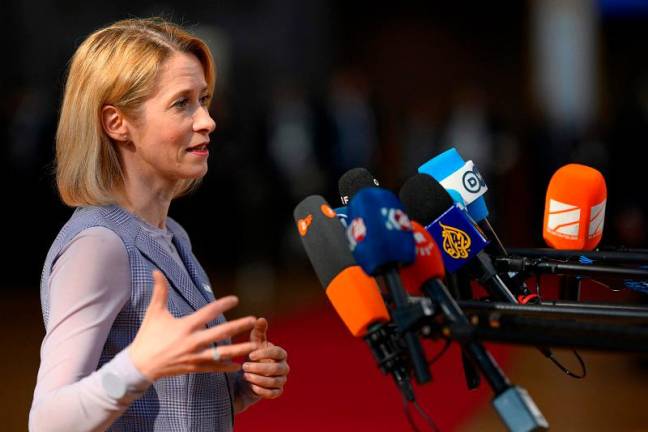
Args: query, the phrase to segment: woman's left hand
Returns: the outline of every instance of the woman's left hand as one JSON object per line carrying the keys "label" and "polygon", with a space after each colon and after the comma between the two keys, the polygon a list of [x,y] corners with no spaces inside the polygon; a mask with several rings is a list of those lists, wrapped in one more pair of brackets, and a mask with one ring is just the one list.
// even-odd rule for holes
{"label": "woman's left hand", "polygon": [[250,334],[250,341],[259,344],[259,348],[249,354],[248,361],[244,363],[242,367],[244,372],[243,377],[250,385],[251,390],[258,396],[265,399],[273,399],[278,397],[283,393],[283,389],[290,369],[287,362],[287,352],[282,348],[271,343],[267,339],[267,335],[268,321],[264,318],[258,318]]}

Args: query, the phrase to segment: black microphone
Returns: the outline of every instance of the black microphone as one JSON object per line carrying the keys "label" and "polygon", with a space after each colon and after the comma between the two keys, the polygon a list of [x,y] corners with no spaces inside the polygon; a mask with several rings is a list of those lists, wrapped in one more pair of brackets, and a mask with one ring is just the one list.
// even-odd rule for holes
{"label": "black microphone", "polygon": [[297,205],[294,211],[294,216],[299,234],[308,257],[331,303],[351,333],[356,337],[362,337],[368,344],[382,372],[390,374],[407,399],[412,400],[414,396],[410,381],[405,349],[391,323],[389,313],[382,298],[379,287],[374,279],[366,275],[356,263],[350,251],[348,242],[341,223],[336,218],[335,213],[321,196],[313,195],[306,198]]}
{"label": "black microphone", "polygon": [[[418,174],[406,180],[400,191],[400,198],[408,214],[414,219],[430,230],[433,223],[440,223],[444,228],[449,226],[438,221],[447,216],[447,219],[462,222],[466,225],[474,227],[474,223],[465,212],[458,210],[451,197],[439,182],[430,176],[423,174]],[[461,239],[464,243],[469,241],[472,248],[479,251],[475,253],[467,248],[462,255],[453,254],[445,246],[451,246],[450,237],[440,245],[443,258],[447,269],[466,267],[471,274],[479,280],[493,297],[513,303],[519,302],[500,277],[490,257],[482,250],[478,249],[478,241],[482,240],[481,249],[487,244],[477,232],[475,236],[469,236],[466,232],[461,231],[466,238]],[[459,232],[450,225],[448,233]],[[471,254],[475,257],[472,259],[466,260]]]}
{"label": "black microphone", "polygon": [[342,205],[345,207],[357,192],[366,187],[376,187],[380,186],[378,181],[367,169],[360,167],[348,170],[338,179],[338,189]]}

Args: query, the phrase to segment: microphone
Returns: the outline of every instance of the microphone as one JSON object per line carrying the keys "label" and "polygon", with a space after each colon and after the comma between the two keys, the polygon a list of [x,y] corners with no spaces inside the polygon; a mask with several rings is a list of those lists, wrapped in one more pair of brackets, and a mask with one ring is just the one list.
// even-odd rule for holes
{"label": "microphone", "polygon": [[[352,253],[357,263],[367,274],[381,278],[388,290],[395,307],[391,315],[396,318],[402,316],[402,311],[409,307],[409,300],[404,290],[397,270],[398,266],[413,263],[416,253],[411,224],[397,197],[389,191],[375,187],[361,189],[348,204],[350,224],[347,229],[347,235]],[[415,332],[397,321],[408,349],[417,381],[423,383],[430,381],[431,377],[422,347]]]}
{"label": "microphone", "polygon": [[438,306],[449,324],[447,331],[461,344],[465,378],[469,389],[474,389],[480,384],[480,377],[475,366],[480,370],[495,393],[493,405],[510,430],[545,430],[549,425],[525,390],[510,383],[496,362],[482,344],[472,338],[472,326],[441,280],[445,275],[443,260],[439,248],[428,231],[416,222],[412,222],[417,248],[416,260],[413,264],[401,269],[401,275],[404,284],[411,294],[419,295],[422,291],[434,304]]}
{"label": "microphone", "polygon": [[506,250],[488,220],[489,213],[483,196],[488,189],[483,177],[472,161],[465,162],[456,149],[454,147],[436,156],[419,167],[418,173],[430,175],[439,182],[457,204],[465,208],[472,218],[493,241],[489,247],[491,252],[507,256]]}
{"label": "microphone", "polygon": [[299,234],[308,257],[320,282],[325,289],[328,298],[336,311],[353,336],[362,337],[367,341],[382,372],[392,374],[397,385],[410,401],[414,399],[402,347],[393,330],[389,325],[390,317],[375,280],[367,275],[355,262],[351,254],[343,227],[336,219],[335,213],[321,196],[313,195],[306,198],[297,205],[294,211],[294,216]]}
{"label": "microphone", "polygon": [[417,174],[406,181],[400,191],[400,198],[411,217],[425,226],[440,247],[441,255],[447,271],[451,273],[456,272],[468,264],[468,268],[478,275],[478,279],[488,290],[491,295],[499,299],[513,303],[517,303],[516,298],[499,276],[489,256],[483,251],[489,242],[484,236],[473,224],[469,217],[454,203],[449,195],[440,183],[430,176],[423,174]]}
{"label": "microphone", "polygon": [[338,189],[342,206],[335,209],[339,219],[346,229],[348,222],[348,210],[346,206],[351,198],[360,190],[366,187],[370,187],[379,186],[379,182],[371,174],[367,169],[358,167],[349,170],[342,175],[338,181]]}
{"label": "microphone", "polygon": [[439,248],[430,235],[421,224],[412,220],[411,222],[415,243],[416,257],[413,265],[405,266],[400,269],[400,274],[403,285],[407,292],[413,296],[419,296],[426,295],[422,292],[421,288],[428,279],[432,278],[443,279],[445,276],[445,269]]}
{"label": "microphone", "polygon": [[389,321],[389,315],[383,301],[378,287],[374,280],[366,275],[356,264],[349,250],[343,228],[335,219],[335,214],[322,197],[317,195],[311,195],[296,206],[294,214],[300,236],[308,257],[320,282],[325,289],[327,296],[340,316],[355,337],[363,336],[370,325],[375,322],[383,323]]}
{"label": "microphone", "polygon": [[338,189],[342,205],[346,206],[356,193],[360,190],[366,187],[378,187],[380,186],[378,181],[367,169],[360,167],[348,170],[338,179]]}
{"label": "microphone", "polygon": [[[416,245],[416,261],[411,265],[400,268],[400,275],[404,286],[407,292],[413,296],[426,296],[433,299],[433,293],[428,291],[434,288],[434,280],[442,280],[445,276],[445,269],[439,248],[425,228],[416,221],[411,221]],[[464,369],[465,380],[469,389],[474,389],[478,387],[480,383],[480,377],[464,350],[462,350],[462,361]]]}
{"label": "microphone", "polygon": [[568,164],[557,170],[551,178],[546,195],[543,229],[543,238],[548,245],[555,249],[573,249],[591,251],[597,246],[602,237],[607,196],[607,190],[605,180],[602,174],[594,168],[578,164]]}

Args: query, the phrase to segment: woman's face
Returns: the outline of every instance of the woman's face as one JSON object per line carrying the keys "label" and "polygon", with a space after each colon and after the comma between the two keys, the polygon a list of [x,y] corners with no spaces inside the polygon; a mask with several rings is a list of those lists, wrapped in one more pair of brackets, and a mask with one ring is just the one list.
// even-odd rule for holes
{"label": "woman's face", "polygon": [[132,177],[134,170],[137,176],[152,182],[162,182],[173,185],[182,179],[200,178],[206,174],[207,167],[209,135],[215,128],[216,124],[209,114],[207,104],[210,97],[202,66],[198,59],[192,54],[176,52],[166,60],[162,67],[155,92],[142,106],[137,119],[130,123],[129,132],[131,144],[122,153],[126,167],[126,177]]}

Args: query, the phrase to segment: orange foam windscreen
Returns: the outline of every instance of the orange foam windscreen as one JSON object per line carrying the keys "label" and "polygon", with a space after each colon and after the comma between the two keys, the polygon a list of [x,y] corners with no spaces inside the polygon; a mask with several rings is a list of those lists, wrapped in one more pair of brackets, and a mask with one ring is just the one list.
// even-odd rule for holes
{"label": "orange foam windscreen", "polygon": [[607,190],[605,180],[602,174],[594,168],[578,164],[568,164],[557,170],[552,177],[547,190],[544,215],[543,234],[546,243],[551,247],[557,249],[592,250],[596,247],[602,238],[607,196]]}
{"label": "orange foam windscreen", "polygon": [[375,280],[364,272],[358,265],[348,267],[336,275],[326,289],[326,294],[340,317],[354,336],[361,337],[366,334],[368,326],[377,322],[389,322],[389,314],[383,300],[378,286]]}

